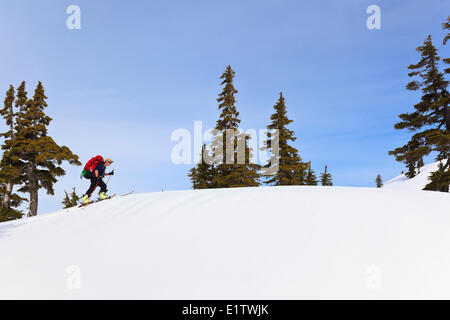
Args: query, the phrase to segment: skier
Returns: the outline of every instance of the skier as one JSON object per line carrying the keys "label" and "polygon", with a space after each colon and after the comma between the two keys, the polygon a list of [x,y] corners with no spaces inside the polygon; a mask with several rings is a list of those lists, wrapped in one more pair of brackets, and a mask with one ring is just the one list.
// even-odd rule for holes
{"label": "skier", "polygon": [[114,175],[114,169],[109,173],[105,173],[105,169],[113,163],[113,160],[110,158],[106,158],[103,162],[103,158],[101,156],[97,156],[88,161],[84,169],[82,174],[86,179],[90,179],[91,183],[89,188],[81,200],[83,204],[87,204],[91,202],[90,197],[96,187],[99,186],[100,190],[98,200],[104,200],[110,198],[110,196],[106,194],[107,190],[106,184],[102,180],[103,177],[109,175]]}

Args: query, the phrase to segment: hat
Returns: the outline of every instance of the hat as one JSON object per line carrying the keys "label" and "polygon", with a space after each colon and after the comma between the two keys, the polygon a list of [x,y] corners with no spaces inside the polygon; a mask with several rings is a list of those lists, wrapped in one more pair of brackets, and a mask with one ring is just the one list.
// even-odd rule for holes
{"label": "hat", "polygon": [[107,158],[106,157],[105,162],[113,163],[113,160],[111,158]]}

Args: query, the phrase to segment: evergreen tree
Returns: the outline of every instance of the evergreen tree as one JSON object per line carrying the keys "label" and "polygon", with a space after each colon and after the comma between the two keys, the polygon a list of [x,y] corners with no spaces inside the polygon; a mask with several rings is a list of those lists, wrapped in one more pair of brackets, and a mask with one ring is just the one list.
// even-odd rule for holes
{"label": "evergreen tree", "polygon": [[[282,92],[280,92],[280,96],[274,107],[275,113],[271,115],[271,123],[267,127],[268,131],[268,139],[263,149],[270,150],[271,152],[271,157],[266,167],[271,171],[275,171],[275,175],[265,182],[271,185],[301,185],[305,184],[306,172],[306,164],[302,162],[302,158],[298,155],[298,150],[290,145],[289,141],[295,141],[296,139],[293,131],[287,128],[287,126],[294,121],[287,118],[287,112],[284,98]],[[273,135],[271,134],[271,130],[277,130],[277,134]],[[276,153],[273,147],[278,146],[278,150]],[[278,170],[272,168],[274,166],[278,166]]]}
{"label": "evergreen tree", "polygon": [[[424,190],[429,190],[445,192],[449,192],[450,182],[450,167],[449,160],[448,158],[445,166],[441,161],[439,164],[438,171],[432,172],[428,179],[430,182],[425,186]],[[450,15],[442,25],[444,30],[448,31],[443,40],[443,43],[445,46],[450,38]],[[441,98],[441,104],[447,107],[446,115],[449,120],[450,116],[450,95],[448,93]],[[444,148],[437,148],[443,155],[447,150],[447,155],[450,142],[450,138],[449,121],[447,119],[447,145],[444,144]],[[450,64],[450,58],[446,58],[442,60],[446,64]],[[447,68],[443,71],[447,74],[450,74],[450,68]],[[441,155],[442,156],[438,156],[438,160],[445,160],[445,157]]]}
{"label": "evergreen tree", "polygon": [[60,202],[64,205],[63,209],[69,208],[72,207],[71,204],[71,200],[69,195],[66,190],[64,190],[65,194],[65,196],[62,202]]}
{"label": "evergreen tree", "polygon": [[[427,178],[430,182],[425,186],[424,190],[429,190],[445,192],[449,192],[450,178],[450,168],[449,161],[448,159],[445,165],[441,162],[439,164],[438,170],[431,173],[431,175]],[[449,110],[450,97],[448,93],[441,98],[441,103],[447,107],[447,113],[446,111],[447,118],[450,118],[450,108]],[[442,25],[442,28],[447,31],[450,31],[450,15]],[[447,32],[444,38],[443,43],[445,46],[450,38],[450,32]],[[450,139],[449,126],[447,121],[447,144],[450,144]],[[450,58],[446,58],[442,61],[447,64],[450,64]],[[450,67],[443,70],[446,74],[450,74]],[[441,156],[439,160],[445,160],[445,157]],[[445,147],[443,151],[445,155]]]}
{"label": "evergreen tree", "polygon": [[[234,155],[237,144],[232,134],[236,132],[240,123],[239,114],[235,105],[236,101],[235,96],[238,92],[234,86],[234,81],[235,73],[229,65],[221,76],[222,81],[220,85],[223,86],[223,91],[218,95],[217,102],[219,103],[218,108],[221,112],[219,118],[216,123],[214,134],[214,139],[211,145],[213,151],[213,155],[215,159],[217,169],[213,178],[214,184],[218,187],[230,187],[231,183],[229,176],[232,172],[235,159],[231,159]],[[227,146],[231,150],[232,154],[227,150]]]}
{"label": "evergreen tree", "polygon": [[6,97],[4,103],[4,108],[0,110],[0,113],[5,120],[8,130],[5,132],[0,134],[5,140],[2,146],[3,154],[0,163],[0,194],[1,200],[0,217],[0,221],[6,221],[21,218],[22,216],[22,212],[16,209],[25,199],[13,193],[13,185],[20,183],[20,162],[16,161],[12,158],[8,156],[8,152],[11,148],[15,136],[14,129],[14,122],[16,114],[14,110],[15,92],[14,88],[11,84],[10,87],[6,94]]}
{"label": "evergreen tree", "polygon": [[[437,151],[440,153],[436,159],[440,161],[438,170],[434,172],[428,177],[429,183],[425,186],[424,190],[429,190],[445,192],[449,192],[450,180],[450,107],[450,96],[446,89],[440,100],[440,103],[445,109],[446,127],[446,136],[441,146],[438,146]],[[443,29],[447,31],[450,31],[450,15],[442,25]],[[443,40],[445,46],[450,38],[450,32],[447,32]],[[444,64],[450,64],[450,58],[443,59]],[[443,69],[445,74],[450,74],[450,68]],[[445,165],[441,162],[446,160]]]}
{"label": "evergreen tree", "polygon": [[414,105],[415,111],[411,113],[399,114],[401,121],[395,125],[395,129],[407,129],[416,132],[405,146],[401,147],[389,152],[389,154],[396,156],[396,160],[407,164],[409,168],[408,174],[409,178],[415,175],[415,171],[412,166],[422,162],[423,157],[434,151],[437,152],[436,161],[445,161],[444,167],[444,171],[449,169],[450,165],[450,121],[449,94],[447,90],[448,82],[444,80],[444,75],[439,70],[438,62],[441,58],[437,55],[437,51],[432,42],[431,36],[428,36],[423,45],[418,47],[417,51],[421,53],[421,60],[416,64],[411,65],[407,68],[412,71],[408,74],[411,77],[419,77],[419,80],[415,80],[408,83],[407,89],[415,91],[421,89],[423,94],[420,102]]}
{"label": "evergreen tree", "polygon": [[437,171],[431,173],[431,175],[427,178],[430,182],[425,186],[424,190],[438,191],[445,192],[449,192],[450,180],[450,170],[444,168],[444,164],[440,163]]}
{"label": "evergreen tree", "polygon": [[72,206],[74,206],[78,205],[79,201],[80,201],[80,197],[78,196],[76,192],[76,188],[74,187],[70,196],[70,198]]}
{"label": "evergreen tree", "polygon": [[16,118],[15,127],[15,136],[12,147],[7,156],[22,162],[23,182],[23,186],[17,191],[29,194],[30,203],[28,216],[33,216],[37,215],[38,203],[38,190],[44,188],[48,194],[54,195],[53,184],[57,181],[56,177],[64,176],[65,172],[60,166],[63,161],[67,161],[71,164],[76,165],[81,165],[76,155],[72,153],[68,147],[57,145],[53,139],[47,135],[47,127],[50,123],[52,119],[43,112],[47,106],[45,92],[40,81],[34,93],[33,99],[26,99],[25,85],[24,81],[18,89],[16,104],[19,108]]}
{"label": "evergreen tree", "polygon": [[305,181],[306,186],[307,185],[318,185],[318,182],[317,177],[314,171],[311,166],[311,162],[309,162],[308,165],[308,169]]}
{"label": "evergreen tree", "polygon": [[322,186],[331,186],[333,185],[332,180],[332,175],[327,171],[327,167],[325,164],[325,167],[324,172],[320,174],[320,179]]}
{"label": "evergreen tree", "polygon": [[[13,187],[14,180],[18,178],[18,169],[13,167],[11,159],[7,159],[3,155],[1,163],[0,174],[1,181],[4,186],[4,189],[2,188],[1,192],[3,196],[2,202],[2,206],[9,208],[10,206],[10,200],[11,194]],[[0,136],[5,138],[4,144],[2,146],[2,150],[7,150],[10,148],[11,144],[14,134],[14,128],[13,126],[15,114],[13,108],[15,97],[15,92],[14,88],[11,84],[10,87],[6,94],[6,97],[4,103],[4,108],[0,112],[4,119],[9,130],[7,132],[0,134]]]}
{"label": "evergreen tree", "polygon": [[382,178],[380,174],[378,174],[375,180],[376,184],[377,189],[378,188],[380,188],[384,185],[383,184]]}
{"label": "evergreen tree", "polygon": [[66,208],[70,208],[78,205],[80,198],[76,193],[76,189],[74,186],[72,193],[69,195],[65,189],[65,196],[62,202],[63,205],[64,203],[64,209]]}
{"label": "evergreen tree", "polygon": [[193,189],[204,189],[213,187],[212,181],[213,177],[213,171],[214,169],[212,164],[209,164],[205,161],[204,156],[207,151],[206,144],[202,144],[202,150],[200,156],[200,162],[194,167],[190,170],[188,175],[191,180]]}
{"label": "evergreen tree", "polygon": [[[247,136],[241,136],[238,127],[240,122],[239,115],[236,106],[235,94],[238,92],[235,88],[233,84],[235,73],[229,65],[221,76],[223,89],[216,101],[219,103],[218,108],[221,112],[216,124],[214,132],[214,140],[211,146],[213,152],[213,156],[216,162],[212,184],[216,187],[223,188],[228,187],[259,186],[259,176],[256,165],[252,164],[246,156],[251,155],[251,151],[247,144]],[[246,157],[240,164],[240,155]],[[239,150],[238,146],[244,146],[242,150]],[[244,144],[240,144],[243,140]]]}

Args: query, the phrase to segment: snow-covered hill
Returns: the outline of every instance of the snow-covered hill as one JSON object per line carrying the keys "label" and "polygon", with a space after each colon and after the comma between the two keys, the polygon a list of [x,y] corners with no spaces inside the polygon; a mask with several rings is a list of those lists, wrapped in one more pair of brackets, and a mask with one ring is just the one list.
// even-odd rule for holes
{"label": "snow-covered hill", "polygon": [[436,192],[367,188],[297,186],[179,191],[129,195],[94,204],[84,209],[74,208],[32,218],[0,224],[0,298],[63,298],[239,299],[360,298],[450,298],[450,195]]}
{"label": "snow-covered hill", "polygon": [[412,179],[407,178],[404,174],[402,174],[388,181],[384,184],[384,188],[391,188],[407,190],[422,190],[429,182],[428,178],[432,172],[438,170],[438,161],[424,166],[421,168],[419,173]]}

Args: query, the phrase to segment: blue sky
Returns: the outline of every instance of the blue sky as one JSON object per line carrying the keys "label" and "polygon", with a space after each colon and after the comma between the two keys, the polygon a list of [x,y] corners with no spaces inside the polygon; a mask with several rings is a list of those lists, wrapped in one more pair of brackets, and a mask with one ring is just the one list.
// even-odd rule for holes
{"label": "blue sky", "polygon": [[[327,164],[337,186],[374,186],[375,176],[380,172],[385,180],[400,174],[404,167],[386,152],[408,141],[408,133],[395,131],[393,127],[399,113],[409,112],[420,95],[406,90],[408,64],[417,62],[419,57],[415,49],[431,33],[442,57],[449,57],[450,49],[442,46],[443,32],[440,25],[450,13],[450,2],[442,0],[374,1],[355,0],[337,1],[155,1],[17,0],[0,3],[0,32],[3,45],[1,50],[0,87],[3,97],[10,83],[16,86],[23,80],[27,81],[30,97],[39,79],[45,85],[49,106],[46,112],[54,119],[49,131],[58,144],[69,146],[80,158],[83,163],[96,153],[113,158],[116,175],[110,180],[110,193],[130,191],[143,192],[191,188],[186,173],[191,165],[174,165],[169,154],[176,143],[170,140],[171,133],[178,128],[193,130],[193,120],[202,120],[205,128],[213,127],[218,115],[216,99],[219,92],[219,77],[229,63],[236,72],[237,104],[243,128],[263,128],[267,125],[280,91],[284,92],[289,116],[294,122],[291,126],[298,138],[295,144],[304,160],[311,160],[317,173]],[[88,188],[88,181],[79,179],[80,168],[65,164],[67,175],[56,184],[56,197],[41,195],[39,209],[40,213],[59,209],[64,190],[76,186],[80,194]],[[366,26],[366,8],[373,3],[381,8],[381,30],[368,30]],[[66,29],[66,8],[73,3],[81,8],[81,30]]]}

